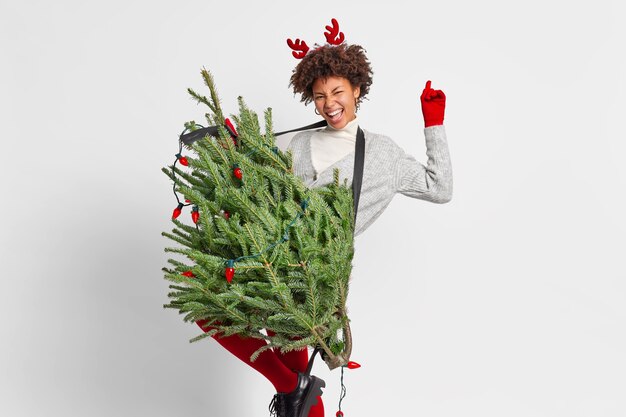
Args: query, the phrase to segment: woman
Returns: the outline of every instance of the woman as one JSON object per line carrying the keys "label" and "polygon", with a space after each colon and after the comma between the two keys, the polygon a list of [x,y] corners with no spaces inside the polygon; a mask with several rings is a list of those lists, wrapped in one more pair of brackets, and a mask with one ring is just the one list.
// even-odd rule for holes
{"label": "woman", "polygon": [[[294,173],[303,179],[308,187],[319,187],[333,182],[333,170],[338,167],[341,178],[352,182],[356,138],[359,122],[356,113],[359,105],[366,96],[372,83],[372,71],[362,46],[343,44],[343,33],[339,33],[337,23],[333,18],[333,27],[327,26],[327,44],[310,51],[304,42],[287,40],[296,57],[302,59],[292,73],[290,84],[305,104],[314,103],[316,112],[326,120],[328,126],[321,130],[301,132],[294,137],[287,148],[292,151]],[[363,179],[354,235],[359,235],[377,219],[397,193],[437,203],[444,203],[450,201],[452,190],[452,174],[443,121],[446,98],[442,91],[432,89],[429,80],[421,96],[422,111],[424,118],[428,164],[424,166],[408,155],[388,137],[364,130],[365,148]],[[304,350],[283,354],[277,351],[266,350],[252,363],[249,359],[252,354],[267,343],[262,340],[241,338],[237,335],[214,338],[233,354],[265,376],[274,386],[277,392],[271,404],[271,411],[279,417],[324,417],[324,410],[320,395],[325,382],[309,373],[308,351]],[[210,330],[199,320],[199,325],[206,331]]]}
{"label": "woman", "polygon": [[[322,130],[302,132],[295,136],[288,147],[293,153],[294,173],[302,178],[309,187],[323,186],[332,182],[334,169],[338,167],[341,181],[345,178],[351,183],[354,160],[354,149],[359,122],[356,115],[356,110],[368,92],[372,82],[370,65],[362,48],[357,45],[340,44],[336,46],[322,46],[307,54],[295,69],[290,81],[295,93],[300,93],[302,102],[315,104],[315,111],[327,121],[328,126]],[[443,122],[445,106],[445,94],[441,91],[432,89],[429,80],[421,96],[428,161],[426,167],[407,154],[388,137],[363,130],[365,141],[365,158],[361,193],[354,235],[359,235],[376,220],[388,205],[396,193],[437,203],[449,202],[452,194],[452,174],[448,149]]]}

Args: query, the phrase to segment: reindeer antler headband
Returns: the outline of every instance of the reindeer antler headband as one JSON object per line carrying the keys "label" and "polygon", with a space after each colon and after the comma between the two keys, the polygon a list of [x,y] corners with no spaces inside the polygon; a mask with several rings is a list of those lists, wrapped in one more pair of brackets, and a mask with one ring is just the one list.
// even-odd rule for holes
{"label": "reindeer antler headband", "polygon": [[[339,31],[339,27],[338,23],[336,19],[332,18],[331,21],[332,26],[328,25],[325,27],[328,32],[324,32],[325,37],[328,44],[333,45],[339,45],[343,43],[345,39],[344,33]],[[293,50],[292,55],[297,59],[301,59],[305,57],[309,50],[309,48],[304,40],[297,39],[294,41],[287,39],[287,43],[289,47]]]}

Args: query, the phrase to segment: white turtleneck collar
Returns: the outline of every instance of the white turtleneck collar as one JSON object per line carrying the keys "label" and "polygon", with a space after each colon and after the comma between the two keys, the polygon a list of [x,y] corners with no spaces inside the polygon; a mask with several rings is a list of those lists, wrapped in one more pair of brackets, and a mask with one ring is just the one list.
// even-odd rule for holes
{"label": "white turtleneck collar", "polygon": [[311,137],[310,146],[311,144],[311,159],[316,172],[319,174],[336,162],[344,158],[345,156],[354,151],[355,147],[357,130],[358,130],[358,118],[348,122],[342,129],[336,129],[329,125],[325,128],[314,133]]}
{"label": "white turtleneck collar", "polygon": [[339,132],[348,134],[356,140],[356,136],[358,128],[358,117],[355,117],[355,119],[347,123],[343,128],[339,129],[334,128],[330,124],[326,126],[325,131],[330,132],[335,132],[339,133]]}

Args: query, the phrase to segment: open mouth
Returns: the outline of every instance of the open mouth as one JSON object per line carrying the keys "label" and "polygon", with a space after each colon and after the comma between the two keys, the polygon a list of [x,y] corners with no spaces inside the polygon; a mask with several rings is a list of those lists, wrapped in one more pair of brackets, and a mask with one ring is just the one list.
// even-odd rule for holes
{"label": "open mouth", "polygon": [[340,108],[329,112],[326,112],[326,116],[328,117],[329,121],[333,123],[339,121],[343,114],[343,109]]}

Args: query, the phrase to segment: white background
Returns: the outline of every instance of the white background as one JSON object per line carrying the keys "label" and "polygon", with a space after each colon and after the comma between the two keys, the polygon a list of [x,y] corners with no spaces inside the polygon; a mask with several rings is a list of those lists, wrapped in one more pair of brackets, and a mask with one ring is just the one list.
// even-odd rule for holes
{"label": "white background", "polygon": [[[184,121],[201,121],[205,110],[187,97],[187,86],[205,93],[199,73],[203,66],[214,73],[226,113],[235,113],[239,94],[256,112],[272,106],[277,130],[293,128],[319,120],[287,87],[295,62],[284,40],[288,37],[323,43],[324,26],[336,16],[349,42],[365,46],[375,73],[371,94],[359,113],[363,128],[388,135],[420,161],[426,162],[419,95],[427,79],[447,93],[446,124],[454,170],[454,200],[439,206],[399,195],[375,224],[358,238],[349,305],[355,340],[353,359],[364,366],[345,375],[349,394],[342,405],[347,416],[564,416],[626,416],[626,269],[623,264],[626,202],[625,134],[626,70],[624,11],[621,1],[408,1],[256,2],[201,1],[169,3],[134,0],[105,2],[0,0],[0,134],[2,150],[0,353],[0,416],[266,416],[273,386],[210,340],[188,344],[199,330],[165,308],[167,285],[159,269],[167,263],[165,231],[175,204],[169,179],[159,169],[172,162]],[[339,371],[331,372],[319,361],[314,371],[328,382],[325,396],[327,416],[335,414],[339,390]]]}

